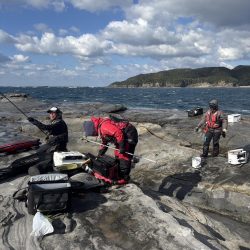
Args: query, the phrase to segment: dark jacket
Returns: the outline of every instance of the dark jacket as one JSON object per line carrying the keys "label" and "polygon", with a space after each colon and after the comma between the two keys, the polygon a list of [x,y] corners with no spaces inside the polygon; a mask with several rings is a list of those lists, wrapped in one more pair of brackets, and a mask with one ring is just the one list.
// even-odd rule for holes
{"label": "dark jacket", "polygon": [[65,151],[67,150],[68,134],[68,129],[66,124],[63,119],[57,119],[51,122],[51,124],[46,125],[34,119],[34,120],[32,123],[38,127],[40,129],[44,131],[48,131],[48,133],[49,139],[48,137],[47,143],[51,145],[56,145],[56,151]]}

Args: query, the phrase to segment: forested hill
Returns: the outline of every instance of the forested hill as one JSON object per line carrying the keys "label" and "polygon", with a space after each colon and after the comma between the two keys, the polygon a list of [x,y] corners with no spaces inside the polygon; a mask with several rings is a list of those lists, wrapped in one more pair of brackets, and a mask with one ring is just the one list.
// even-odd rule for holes
{"label": "forested hill", "polygon": [[209,67],[193,69],[186,68],[169,70],[165,71],[161,71],[156,73],[142,74],[129,78],[127,80],[119,82],[114,82],[107,87],[127,87],[125,88],[134,87],[219,87],[242,86],[250,86],[250,66],[238,66],[233,69],[229,69],[225,67]]}

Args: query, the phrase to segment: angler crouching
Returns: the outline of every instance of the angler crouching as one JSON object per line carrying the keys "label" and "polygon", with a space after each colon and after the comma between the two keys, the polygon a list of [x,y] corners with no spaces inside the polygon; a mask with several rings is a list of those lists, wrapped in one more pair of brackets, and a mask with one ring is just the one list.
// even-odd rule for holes
{"label": "angler crouching", "polygon": [[127,121],[122,120],[120,121],[115,121],[109,118],[91,117],[91,121],[85,121],[83,125],[85,134],[85,136],[98,136],[102,139],[102,144],[99,150],[98,157],[103,156],[106,152],[108,148],[109,142],[115,145],[114,155],[119,164],[118,165],[118,172],[119,178],[117,182],[119,184],[127,184],[130,178],[131,165],[133,156],[136,146],[138,142],[138,133],[136,129],[132,124]]}

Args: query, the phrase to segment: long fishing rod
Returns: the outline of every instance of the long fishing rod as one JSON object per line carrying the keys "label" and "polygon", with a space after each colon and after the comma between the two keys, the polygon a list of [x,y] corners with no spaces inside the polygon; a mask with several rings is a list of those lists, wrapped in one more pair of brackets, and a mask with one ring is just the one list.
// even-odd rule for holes
{"label": "long fishing rod", "polygon": [[[86,138],[82,138],[82,140],[87,140],[85,141],[89,142],[99,145],[104,146],[111,149],[118,151],[120,150],[111,146],[108,146],[98,142],[90,140]],[[126,154],[137,157],[143,159],[144,159],[151,162],[156,163],[156,161],[143,157],[139,156],[136,155],[128,152],[125,152]]]}
{"label": "long fishing rod", "polygon": [[10,102],[13,106],[27,118],[29,117],[16,105],[6,96],[1,92],[0,93],[0,94]]}
{"label": "long fishing rod", "polygon": [[[0,94],[10,102],[14,107],[28,119],[29,117],[16,105],[5,95],[1,92],[0,93]],[[47,136],[46,132],[45,132],[41,129],[39,127],[39,130],[45,134]]]}

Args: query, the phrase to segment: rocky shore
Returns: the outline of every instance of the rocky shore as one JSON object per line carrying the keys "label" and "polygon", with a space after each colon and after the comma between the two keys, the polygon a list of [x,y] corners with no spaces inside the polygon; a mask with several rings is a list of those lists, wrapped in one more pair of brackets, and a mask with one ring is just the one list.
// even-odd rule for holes
{"label": "rocky shore", "polygon": [[[111,114],[119,115],[130,120],[137,127],[139,134],[139,141],[135,154],[140,156],[140,160],[131,171],[131,183],[120,187],[111,189],[106,193],[88,193],[74,196],[72,202],[72,208],[69,213],[53,215],[51,219],[55,232],[40,239],[31,236],[33,216],[29,215],[24,203],[13,200],[12,195],[18,189],[26,186],[29,178],[26,174],[0,184],[0,241],[1,249],[105,249],[234,249],[245,250],[250,248],[250,163],[239,165],[231,165],[227,163],[227,151],[232,149],[243,148],[250,152],[250,117],[243,117],[240,122],[229,124],[227,137],[221,140],[221,154],[217,157],[208,157],[202,168],[198,169],[192,168],[192,157],[199,156],[202,148],[202,134],[193,131],[201,117],[188,117],[186,112],[175,110],[132,110],[118,104],[114,105],[98,103],[74,104],[59,104],[69,128],[69,150],[97,154],[98,146],[82,141],[82,122],[92,116],[107,116]],[[44,136],[37,128],[28,123],[27,119],[10,104],[2,99],[0,109],[0,144],[22,138],[39,138],[43,141]],[[46,123],[46,116],[47,104],[34,100],[30,97],[11,98],[25,113]],[[0,159],[0,168],[8,166],[13,160],[33,152],[29,151],[13,155],[2,155]],[[113,151],[109,150],[108,154],[112,155]],[[155,160],[154,164],[147,159]]]}

